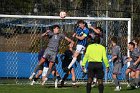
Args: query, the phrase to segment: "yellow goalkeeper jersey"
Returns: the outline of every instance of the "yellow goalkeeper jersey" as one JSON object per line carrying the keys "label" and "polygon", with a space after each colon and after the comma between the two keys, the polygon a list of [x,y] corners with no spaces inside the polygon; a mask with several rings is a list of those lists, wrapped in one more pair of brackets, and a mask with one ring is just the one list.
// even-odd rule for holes
{"label": "yellow goalkeeper jersey", "polygon": [[83,59],[82,66],[85,66],[86,62],[102,62],[103,61],[104,62],[106,67],[109,67],[108,59],[107,58],[106,51],[105,47],[100,44],[92,44],[88,46],[84,57]]}

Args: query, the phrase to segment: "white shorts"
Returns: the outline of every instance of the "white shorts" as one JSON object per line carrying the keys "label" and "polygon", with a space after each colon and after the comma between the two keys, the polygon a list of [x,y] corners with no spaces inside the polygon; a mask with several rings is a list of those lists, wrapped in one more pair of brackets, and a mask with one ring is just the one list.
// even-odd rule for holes
{"label": "white shorts", "polygon": [[80,53],[80,54],[84,54],[85,47],[82,45],[77,45],[76,47],[76,51]]}
{"label": "white shorts", "polygon": [[48,67],[44,67],[43,69],[42,76],[46,76],[47,72],[49,68]]}

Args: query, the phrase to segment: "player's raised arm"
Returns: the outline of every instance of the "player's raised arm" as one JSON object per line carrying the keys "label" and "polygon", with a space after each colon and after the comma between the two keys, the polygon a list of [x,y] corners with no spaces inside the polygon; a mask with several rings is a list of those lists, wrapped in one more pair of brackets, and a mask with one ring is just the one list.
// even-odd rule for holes
{"label": "player's raised arm", "polygon": [[46,32],[41,35],[41,37],[47,36],[50,31],[51,30],[47,30]]}
{"label": "player's raised arm", "polygon": [[65,37],[66,40],[72,44],[74,44],[74,41],[67,37]]}

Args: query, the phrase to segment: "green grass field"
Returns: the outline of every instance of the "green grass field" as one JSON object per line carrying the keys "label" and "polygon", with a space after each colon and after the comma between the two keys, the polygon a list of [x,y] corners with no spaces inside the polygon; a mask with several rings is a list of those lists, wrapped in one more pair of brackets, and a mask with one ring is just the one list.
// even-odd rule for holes
{"label": "green grass field", "polygon": [[[54,86],[45,85],[47,86],[36,85],[32,86],[28,85],[0,85],[0,93],[86,93],[86,87],[84,86],[80,86],[76,88],[74,88],[70,86],[65,87],[56,89],[55,90]],[[123,85],[122,88],[123,89],[119,92],[117,93],[140,93],[140,87],[139,89],[129,90],[126,88],[127,87]],[[118,92],[114,92],[114,86],[110,85],[105,85],[104,93],[116,93]],[[98,91],[97,87],[93,88],[92,87],[92,92],[90,93],[98,93]]]}

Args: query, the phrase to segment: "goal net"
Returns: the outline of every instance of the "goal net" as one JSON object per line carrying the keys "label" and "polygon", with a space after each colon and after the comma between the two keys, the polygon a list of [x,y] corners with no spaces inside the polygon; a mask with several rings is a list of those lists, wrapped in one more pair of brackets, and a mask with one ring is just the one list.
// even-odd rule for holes
{"label": "goal net", "polygon": [[[1,71],[0,78],[0,84],[20,84],[27,83],[31,82],[28,79],[35,67],[38,63],[38,53],[42,48],[46,48],[47,42],[48,42],[48,38],[40,38],[41,34],[45,32],[47,29],[51,29],[52,26],[56,24],[61,26],[61,33],[65,33],[65,35],[72,39],[75,40],[77,39],[72,38],[72,34],[74,31],[74,27],[78,20],[82,19],[83,20],[88,23],[89,22],[95,26],[95,25],[102,28],[103,30],[103,40],[102,45],[106,46],[108,57],[109,58],[111,58],[111,46],[110,39],[112,36],[116,36],[118,38],[119,44],[121,47],[121,51],[124,57],[125,56],[129,56],[129,53],[127,49],[127,45],[131,38],[131,19],[129,18],[107,18],[101,17],[103,18],[97,17],[67,17],[63,19],[62,19],[58,16],[39,16],[19,15],[0,15],[0,64],[1,62],[0,69],[0,73]],[[68,44],[65,40],[62,40],[60,44],[58,58],[58,63],[56,66],[56,68],[61,77],[63,77],[64,73],[62,69],[62,63],[60,59],[60,55],[63,54]],[[87,80],[87,76],[86,75],[83,79],[82,77],[82,73],[79,62],[76,62],[75,72],[76,76],[76,81],[79,82],[83,82]],[[114,66],[110,63],[111,67],[109,73],[105,73],[104,81],[111,81],[112,79],[112,66]],[[119,79],[124,80],[125,80],[125,73],[124,75],[127,66],[125,64],[122,69],[122,74],[120,74]],[[50,81],[51,81],[53,77],[52,75],[48,77]],[[71,75],[70,75],[67,80],[71,82]]]}

